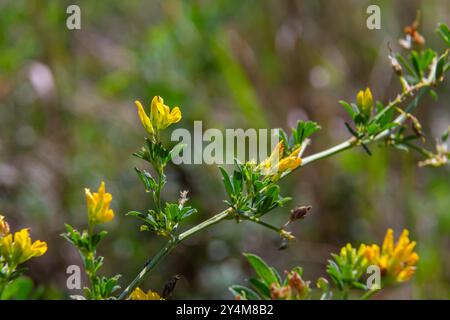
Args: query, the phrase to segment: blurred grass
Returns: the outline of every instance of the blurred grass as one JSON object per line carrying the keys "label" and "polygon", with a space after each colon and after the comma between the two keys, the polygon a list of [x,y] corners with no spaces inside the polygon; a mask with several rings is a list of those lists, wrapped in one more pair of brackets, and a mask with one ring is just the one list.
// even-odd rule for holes
{"label": "blurred grass", "polygon": [[[130,155],[140,147],[144,135],[132,104],[135,99],[149,102],[153,95],[162,95],[169,105],[181,105],[184,120],[177,126],[191,128],[193,120],[202,120],[205,128],[289,127],[299,118],[310,118],[324,127],[315,137],[309,152],[318,151],[342,140],[347,134],[343,125],[345,113],[336,102],[340,99],[353,99],[358,89],[371,86],[377,100],[386,101],[400,90],[387,61],[387,42],[398,51],[397,39],[405,26],[413,21],[417,9],[422,9],[422,31],[431,47],[443,48],[433,30],[438,22],[449,22],[449,3],[444,0],[418,1],[374,1],[382,7],[382,30],[372,32],[365,27],[367,1],[239,1],[235,0],[201,1],[48,1],[2,0],[0,6],[0,211],[7,216],[14,228],[32,226],[32,236],[49,242],[49,251],[45,256],[30,263],[30,276],[45,288],[44,298],[67,297],[65,269],[69,264],[81,264],[74,250],[60,238],[64,221],[82,227],[85,222],[83,186],[94,188],[104,179],[113,194],[117,219],[107,227],[111,232],[99,252],[107,257],[104,273],[123,273],[122,285],[127,284],[163,241],[148,234],[139,233],[137,222],[123,215],[129,210],[148,208],[152,204],[133,172],[133,167],[142,165]],[[301,263],[310,279],[324,274],[327,256],[347,242],[380,241],[387,227],[410,229],[413,239],[417,240],[421,259],[418,272],[412,283],[388,292],[384,297],[450,298],[450,189],[448,168],[439,170],[417,168],[417,156],[375,147],[370,158],[361,150],[351,151],[306,168],[283,182],[284,194],[295,197],[291,205],[312,203],[314,210],[309,218],[294,226],[298,241],[285,251],[277,251],[278,238],[250,224],[225,223],[191,239],[171,256],[144,285],[160,291],[166,279],[174,273],[183,275],[174,298],[231,298],[226,288],[233,282],[243,282],[249,271],[240,253],[251,250],[282,270]],[[167,198],[176,198],[179,190],[189,188],[191,201],[200,210],[192,224],[224,208],[221,201],[225,195],[215,166],[185,166],[170,169]],[[419,113],[426,133],[437,135],[450,122],[448,81],[439,91],[440,101],[424,100]],[[82,30],[70,31],[65,28],[65,8],[74,2],[82,8]],[[290,206],[270,214],[268,219],[276,223],[285,222]]]}

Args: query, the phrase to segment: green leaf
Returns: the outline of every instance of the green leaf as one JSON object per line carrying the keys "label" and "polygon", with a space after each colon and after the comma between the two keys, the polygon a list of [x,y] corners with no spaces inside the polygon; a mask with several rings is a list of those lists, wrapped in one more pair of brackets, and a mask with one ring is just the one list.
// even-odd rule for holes
{"label": "green leaf", "polygon": [[234,190],[229,176],[225,169],[222,168],[222,167],[218,167],[221,172],[223,178],[223,182],[227,193],[230,199],[232,199],[232,197],[234,194]]}
{"label": "green leaf", "polygon": [[178,156],[183,149],[188,145],[186,144],[179,143],[173,147],[169,154],[169,157],[171,161],[175,156]]}
{"label": "green leaf", "polygon": [[241,193],[243,189],[243,176],[241,171],[236,171],[233,173],[233,177],[232,181],[233,185],[234,193],[237,194]]}
{"label": "green leaf", "polygon": [[270,289],[265,283],[260,280],[256,278],[250,278],[249,281],[262,298],[270,299],[271,295],[270,293]]}
{"label": "green leaf", "polygon": [[436,91],[432,89],[430,89],[429,93],[431,97],[432,97],[434,101],[437,101],[439,97]]}
{"label": "green leaf", "polygon": [[234,285],[229,288],[229,289],[234,296],[240,296],[245,299],[250,300],[260,300],[260,298],[257,293],[252,290],[249,288],[242,286],[238,285]]}
{"label": "green leaf", "polygon": [[286,133],[283,129],[279,129],[278,134],[278,136],[281,140],[282,141],[284,146],[288,146],[289,145],[288,142],[287,134]]}
{"label": "green leaf", "polygon": [[416,77],[414,69],[411,66],[403,56],[399,54],[396,54],[396,58],[401,64],[409,73],[415,77]]}
{"label": "green leaf", "polygon": [[1,295],[0,300],[12,300],[10,299],[19,300],[25,300],[29,299],[32,293],[33,289],[33,283],[31,279],[27,277],[19,277],[8,284]]}
{"label": "green leaf", "polygon": [[267,286],[269,286],[273,283],[275,283],[279,284],[278,278],[274,273],[272,269],[259,257],[253,254],[248,253],[244,253],[244,255],[247,259],[250,264],[261,279]]}
{"label": "green leaf", "polygon": [[421,67],[420,59],[418,54],[416,51],[412,51],[410,58],[414,68],[415,73],[420,80],[423,76],[423,71]]}
{"label": "green leaf", "polygon": [[438,27],[437,31],[438,33],[441,37],[446,43],[450,48],[450,31],[446,24],[440,24]]}
{"label": "green leaf", "polygon": [[435,76],[435,80],[438,81],[440,81],[444,73],[444,70],[448,54],[448,51],[440,57],[436,66]]}
{"label": "green leaf", "polygon": [[297,138],[295,142],[298,146],[299,145],[307,138],[320,129],[321,129],[320,125],[315,122],[311,121],[305,121],[299,120],[297,123],[296,134],[297,132]]}
{"label": "green leaf", "polygon": [[272,272],[274,273],[277,278],[279,284],[280,283],[281,285],[282,280],[280,275],[277,270],[273,267],[271,267]]}
{"label": "green leaf", "polygon": [[353,120],[354,118],[354,116],[359,113],[359,112],[358,108],[354,108],[354,106],[342,100],[340,100],[339,103],[340,104],[345,108]]}
{"label": "green leaf", "polygon": [[150,173],[149,173],[145,170],[142,171],[135,167],[135,170],[143,184],[147,192],[149,192],[155,189],[157,184],[153,177],[152,177]]}
{"label": "green leaf", "polygon": [[421,69],[422,71],[426,71],[426,70],[436,56],[438,54],[431,49],[426,49],[428,50],[424,51],[420,57]]}

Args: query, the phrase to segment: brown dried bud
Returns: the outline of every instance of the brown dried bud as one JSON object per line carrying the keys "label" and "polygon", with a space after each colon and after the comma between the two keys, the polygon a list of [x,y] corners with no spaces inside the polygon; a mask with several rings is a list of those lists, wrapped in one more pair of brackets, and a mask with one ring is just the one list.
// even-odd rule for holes
{"label": "brown dried bud", "polygon": [[166,284],[165,285],[164,290],[163,288],[162,298],[166,299],[170,297],[173,292],[175,288],[176,284],[180,278],[180,276],[179,275],[175,275],[171,277],[170,277]]}
{"label": "brown dried bud", "polygon": [[406,36],[405,39],[400,39],[400,44],[406,49],[411,49],[413,43],[414,44],[419,47],[421,48],[423,47],[425,43],[425,39],[417,30],[419,26],[420,15],[420,11],[418,11],[417,14],[415,21],[409,26],[404,27],[404,32]]}
{"label": "brown dried bud", "polygon": [[401,76],[403,73],[402,67],[401,66],[397,59],[394,56],[390,55],[388,57],[390,61],[392,67],[395,73],[399,76]]}
{"label": "brown dried bud", "polygon": [[312,206],[310,205],[308,206],[301,206],[291,210],[291,214],[289,219],[291,222],[294,221],[301,219],[303,219],[312,208]]}
{"label": "brown dried bud", "polygon": [[6,221],[4,216],[0,215],[0,237],[3,237],[9,234],[10,233],[10,229],[9,225]]}
{"label": "brown dried bud", "polygon": [[420,47],[423,47],[425,43],[425,41],[424,37],[415,29],[419,26],[414,23],[413,24],[412,26],[408,26],[404,28],[404,32],[408,37],[408,34],[411,38],[412,43],[413,43]]}

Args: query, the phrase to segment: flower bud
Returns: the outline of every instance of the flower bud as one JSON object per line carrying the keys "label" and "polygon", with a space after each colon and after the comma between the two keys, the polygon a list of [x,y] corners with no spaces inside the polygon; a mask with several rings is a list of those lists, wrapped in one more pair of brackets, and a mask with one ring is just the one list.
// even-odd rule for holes
{"label": "flower bud", "polygon": [[6,221],[4,217],[5,216],[0,215],[0,237],[3,237],[9,234],[10,233],[10,229],[9,225]]}

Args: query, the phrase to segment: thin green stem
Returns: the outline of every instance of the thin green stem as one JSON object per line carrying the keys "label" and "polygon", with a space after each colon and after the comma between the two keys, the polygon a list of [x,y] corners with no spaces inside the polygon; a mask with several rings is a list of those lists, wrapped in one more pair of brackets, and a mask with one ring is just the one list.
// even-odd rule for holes
{"label": "thin green stem", "polygon": [[264,227],[274,231],[278,233],[281,233],[282,231],[282,229],[272,225],[263,221],[258,218],[253,217],[249,217],[245,220],[248,220],[258,224]]}
{"label": "thin green stem", "polygon": [[229,216],[233,211],[233,209],[229,208],[219,213],[199,224],[180,234],[178,237],[179,242],[199,232],[208,227],[218,223],[223,220],[229,217]]}
{"label": "thin green stem", "polygon": [[199,232],[208,227],[218,223],[229,216],[233,209],[226,209],[220,213],[189,229],[181,234],[176,238],[171,240],[157,253],[155,257],[147,262],[145,266],[137,276],[120,295],[118,299],[121,300],[126,299],[131,293],[143,280],[165,257],[168,253],[182,241],[187,238]]}
{"label": "thin green stem", "polygon": [[382,289],[376,288],[378,289],[372,289],[368,291],[361,296],[360,300],[368,300],[370,298],[375,294],[381,290]]}
{"label": "thin green stem", "polygon": [[350,291],[347,285],[345,285],[342,292],[342,299],[344,300],[348,300],[349,296],[349,291]]}
{"label": "thin green stem", "polygon": [[153,270],[163,259],[176,245],[176,242],[170,241],[155,255],[155,257],[147,262],[145,266],[132,282],[128,286],[120,295],[118,298],[119,300],[123,300],[127,298],[140,283],[144,280],[145,276],[149,274],[151,270]]}

